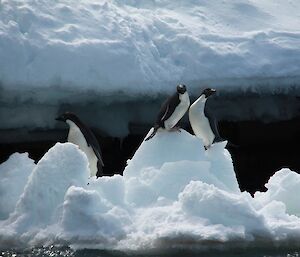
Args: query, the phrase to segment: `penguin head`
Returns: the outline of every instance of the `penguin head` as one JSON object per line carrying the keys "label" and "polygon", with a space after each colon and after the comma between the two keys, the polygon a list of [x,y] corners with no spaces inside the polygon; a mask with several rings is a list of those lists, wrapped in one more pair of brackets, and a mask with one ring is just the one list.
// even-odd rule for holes
{"label": "penguin head", "polygon": [[70,112],[66,112],[56,118],[56,120],[66,122],[68,120],[70,120],[76,123],[77,119],[78,121],[79,119],[74,113]]}
{"label": "penguin head", "polygon": [[179,84],[177,87],[177,93],[182,94],[184,94],[186,91],[186,86],[183,84]]}
{"label": "penguin head", "polygon": [[211,88],[208,88],[204,89],[201,95],[205,95],[205,98],[207,98],[212,95],[216,93],[216,90]]}

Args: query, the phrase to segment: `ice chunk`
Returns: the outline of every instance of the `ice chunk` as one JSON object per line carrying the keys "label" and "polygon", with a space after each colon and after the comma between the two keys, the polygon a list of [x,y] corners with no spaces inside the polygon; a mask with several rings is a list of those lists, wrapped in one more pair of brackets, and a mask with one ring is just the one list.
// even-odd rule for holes
{"label": "ice chunk", "polygon": [[10,213],[14,211],[16,204],[20,197],[23,192],[25,186],[27,182],[28,178],[35,166],[34,161],[28,157],[28,153],[19,154],[21,153],[16,153],[11,155],[7,161],[0,165],[0,196],[1,194],[0,201],[0,219],[7,219]]}
{"label": "ice chunk", "polygon": [[[202,180],[214,184],[219,187],[234,192],[239,192],[239,189],[230,155],[225,148],[226,142],[214,144],[209,150],[205,151],[201,140],[182,129],[181,132],[168,132],[164,130],[159,130],[155,136],[150,141],[144,141],[136,152],[132,160],[128,161],[128,165],[124,172],[124,177],[129,178],[133,177],[142,181],[143,183],[148,184],[156,191],[166,187],[167,194],[172,194],[172,187],[175,193],[172,198],[175,198],[188,182],[192,180]],[[174,190],[176,186],[179,190]]]}
{"label": "ice chunk", "polygon": [[126,234],[123,227],[126,220],[121,221],[121,216],[114,213],[113,206],[106,201],[102,199],[97,191],[84,189],[80,187],[73,186],[68,189],[63,206],[63,211],[61,225],[62,223],[62,233],[60,237],[67,240],[73,244],[85,242],[85,244],[93,244],[91,245],[100,244],[106,248],[122,239]]}
{"label": "ice chunk", "polygon": [[[225,147],[226,142],[215,144],[205,152],[202,141],[182,129],[181,132],[173,132],[159,131],[155,137],[148,141],[143,142],[124,171],[124,176],[117,175],[112,177],[89,178],[88,162],[84,153],[71,143],[58,143],[48,151],[38,164],[34,165],[26,155],[13,155],[7,162],[0,166],[4,179],[10,174],[15,188],[19,186],[25,190],[19,197],[15,210],[11,211],[14,205],[8,205],[9,211],[1,210],[2,214],[11,212],[9,217],[0,221],[0,247],[23,247],[55,244],[72,246],[78,248],[89,248],[131,250],[172,249],[176,248],[204,250],[211,249],[230,249],[238,244],[244,247],[258,247],[270,248],[284,246],[298,247],[300,235],[300,219],[297,199],[300,175],[287,169],[277,172],[266,185],[269,191],[255,194],[254,198],[248,193],[239,190],[230,156]],[[21,171],[18,166],[27,163],[29,170],[33,169],[26,183],[15,178]],[[6,191],[2,194],[9,195],[10,188],[1,187]]]}
{"label": "ice chunk", "polygon": [[288,169],[282,169],[277,172],[271,177],[266,185],[265,185],[268,190],[264,193],[259,192],[255,193],[255,198],[263,205],[268,203],[272,201],[278,201],[284,203],[285,207],[287,213],[296,215],[300,217],[300,207],[298,203],[299,202],[300,184],[300,175]]}
{"label": "ice chunk", "polygon": [[85,187],[88,182],[88,174],[89,174],[87,158],[83,152],[82,153],[76,145],[69,143],[64,144],[58,143],[50,149],[38,163],[29,177],[23,193],[18,202],[15,210],[6,223],[10,226],[13,224],[14,230],[21,234],[25,232],[29,229],[39,227],[43,228],[48,225],[57,221],[59,211],[64,200],[65,194],[70,186],[78,186]]}

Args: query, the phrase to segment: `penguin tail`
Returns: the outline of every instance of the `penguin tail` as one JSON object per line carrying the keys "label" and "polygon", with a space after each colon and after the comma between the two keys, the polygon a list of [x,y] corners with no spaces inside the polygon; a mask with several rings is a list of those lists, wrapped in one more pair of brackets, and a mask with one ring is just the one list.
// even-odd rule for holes
{"label": "penguin tail", "polygon": [[222,141],[227,141],[227,145],[226,146],[234,148],[236,148],[240,147],[240,146],[233,143],[229,141],[227,140],[229,139],[225,139],[219,136],[220,137],[216,137],[213,142],[213,143],[224,142]]}
{"label": "penguin tail", "polygon": [[157,131],[159,127],[160,126],[155,125],[157,126],[154,126],[154,129],[153,132],[144,140],[147,141],[154,137],[157,132]]}
{"label": "penguin tail", "polygon": [[229,141],[227,142],[227,146],[228,146],[232,148],[239,148],[240,146],[233,143]]}
{"label": "penguin tail", "polygon": [[101,163],[98,159],[97,165],[97,169],[96,178],[102,177],[104,175],[103,170],[102,161]]}

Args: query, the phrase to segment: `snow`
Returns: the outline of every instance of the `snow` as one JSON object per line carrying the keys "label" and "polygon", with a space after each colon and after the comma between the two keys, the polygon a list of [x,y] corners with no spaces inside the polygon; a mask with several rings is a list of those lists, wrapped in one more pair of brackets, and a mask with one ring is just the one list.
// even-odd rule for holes
{"label": "snow", "polygon": [[[299,68],[300,52],[298,47],[300,39],[299,12],[300,5],[298,0],[284,1],[280,0],[274,1],[243,0],[237,1],[178,1],[174,2],[164,1],[102,1],[95,2],[91,0],[80,2],[62,0],[52,3],[45,1],[32,1],[2,0],[1,5],[0,28],[0,82],[5,89],[34,90],[51,88],[55,91],[67,92],[64,96],[58,94],[54,96],[55,100],[68,99],[68,92],[75,90],[79,92],[93,90],[104,95],[120,92],[137,95],[141,94],[152,95],[160,91],[169,92],[173,86],[183,81],[196,90],[203,81],[207,84],[214,83],[216,87],[235,86],[235,79],[251,80],[244,87],[254,86],[263,87],[259,79],[272,78],[277,87],[281,85],[280,78],[290,77],[290,86],[299,82]],[[45,98],[39,99],[33,95],[36,101],[52,101]],[[231,79],[229,85],[223,85],[224,79]]]}
{"label": "snow", "polygon": [[24,190],[24,188],[27,182],[28,178],[34,167],[34,161],[29,158],[27,153],[19,154],[21,153],[16,153],[11,155],[7,161],[0,166],[0,196],[1,194],[0,203],[0,220],[7,219],[9,214],[15,209],[16,204]]}
{"label": "snow", "polygon": [[[198,97],[203,88],[210,86],[218,89],[219,93],[230,92],[249,92],[276,94],[280,93],[291,94],[299,91],[300,57],[300,37],[299,14],[300,4],[298,0],[285,1],[281,0],[272,1],[244,0],[202,1],[198,0],[178,1],[155,0],[145,1],[89,0],[80,2],[63,0],[53,2],[28,0],[24,1],[12,0],[2,0],[0,4],[0,119],[6,121],[0,124],[0,129],[52,129],[57,127],[54,118],[63,111],[73,111],[87,118],[91,125],[112,136],[121,137],[128,135],[128,126],[131,122],[151,124],[155,119],[155,115],[149,106],[152,100],[156,99],[155,109],[159,106],[162,96],[173,93],[176,85],[180,83],[186,84],[190,95]],[[285,105],[270,104],[263,101],[262,110],[252,107],[237,108],[225,103],[219,108],[222,114],[219,118],[247,120],[254,117],[285,119],[296,116],[298,112],[298,100],[291,96]],[[132,105],[138,106],[133,110]]]}
{"label": "snow", "polygon": [[276,176],[272,177],[266,185],[265,185],[268,190],[266,193],[262,193],[258,192],[255,194],[255,198],[259,199],[262,204],[267,203],[271,201],[277,201],[285,203],[286,212],[292,215],[300,216],[300,209],[298,204],[296,204],[298,200],[297,198],[298,190],[300,183],[300,178],[298,174],[294,172],[292,172],[288,169],[282,169],[281,171],[277,172]]}
{"label": "snow", "polygon": [[[236,0],[210,1],[191,0],[185,1],[146,0],[78,1],[35,1],[1,0],[0,5],[0,109],[1,129],[7,130],[1,137],[12,128],[54,128],[56,114],[70,107],[91,121],[90,125],[117,136],[127,134],[129,122],[147,122],[155,116],[155,101],[172,92],[178,83],[186,84],[191,95],[198,96],[203,87],[211,86],[222,92],[286,93],[291,95],[279,101],[293,103],[283,109],[275,106],[272,99],[263,103],[257,111],[262,117],[275,116],[290,116],[298,111],[297,99],[290,96],[299,91],[300,53],[299,1]],[[182,130],[170,134],[160,130],[151,141],[143,142],[121,176],[88,179],[88,163],[85,154],[73,144],[55,144],[36,165],[26,154],[13,154],[0,168],[0,248],[36,246],[54,244],[69,245],[79,248],[138,250],[181,248],[206,249],[239,245],[267,247],[297,245],[300,238],[300,211],[298,202],[300,175],[288,169],[282,169],[272,176],[266,186],[268,192],[257,192],[253,199],[247,192],[240,192],[230,156],[223,143],[214,144],[207,152],[199,139]],[[218,110],[227,110],[226,117],[233,115],[229,108],[235,109],[235,115],[244,118],[252,117],[253,109],[240,108],[241,113],[232,105],[226,108],[221,104]]]}
{"label": "snow", "polygon": [[[77,248],[87,248],[142,251],[180,248],[201,250],[214,249],[229,249],[234,246],[271,248],[283,246],[296,246],[300,238],[300,215],[297,198],[299,191],[300,175],[288,169],[283,169],[275,173],[266,184],[268,192],[257,192],[253,198],[250,194],[239,190],[230,155],[225,148],[225,143],[214,144],[209,150],[205,151],[201,140],[183,130],[179,132],[167,132],[160,129],[155,137],[142,143],[125,169],[124,176],[116,175],[112,177],[93,178],[89,179],[88,161],[84,153],[76,146],[70,143],[58,143],[48,151],[36,165],[26,154],[15,154],[0,166],[1,203],[0,244],[1,248],[36,246],[45,246],[53,244],[68,245]],[[10,183],[11,187],[4,187],[3,181]]]}
{"label": "snow", "polygon": [[[79,186],[83,186],[87,184],[89,174],[87,157],[74,145],[69,143],[63,144],[57,143],[54,147],[49,150],[33,169],[28,179],[24,190],[19,198],[14,211],[10,213],[8,219],[3,222],[2,228],[4,231],[6,227],[13,227],[13,231],[8,235],[13,235],[18,234],[23,236],[15,240],[22,242],[27,239],[30,240],[31,234],[38,229],[42,229],[54,222],[60,211],[61,205],[63,204],[65,195],[69,187],[73,185]],[[22,166],[22,161],[18,164]]]}

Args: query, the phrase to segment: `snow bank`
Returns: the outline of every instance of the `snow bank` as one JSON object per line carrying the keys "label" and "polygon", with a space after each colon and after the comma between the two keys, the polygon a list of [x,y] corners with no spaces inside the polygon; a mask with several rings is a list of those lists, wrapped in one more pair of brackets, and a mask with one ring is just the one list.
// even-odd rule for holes
{"label": "snow bank", "polygon": [[[212,84],[217,87],[268,87],[263,79],[273,78],[271,92],[289,77],[288,86],[299,84],[300,37],[299,16],[298,12],[300,5],[298,0],[276,2],[252,0],[248,1],[173,1],[100,1],[96,3],[91,0],[80,2],[62,0],[52,3],[45,1],[32,1],[2,0],[1,4],[0,27],[0,81],[4,89],[37,90],[36,94],[30,94],[37,102],[54,100],[80,101],[82,91],[93,90],[105,95],[120,92],[137,95],[142,94],[153,95],[159,91],[170,92],[175,84],[183,81],[195,89],[202,85]],[[38,89],[49,89],[53,90],[52,97],[39,97]],[[70,94],[78,100],[68,98]],[[63,94],[53,93],[62,90]],[[237,78],[245,81],[235,82]],[[73,90],[78,90],[77,97]]]}
{"label": "snow bank", "polygon": [[[86,156],[73,143],[57,144],[47,152],[36,166],[26,155],[14,155],[5,163],[0,166],[1,182],[9,178],[15,181],[15,188],[19,185],[23,190],[14,209],[2,200],[5,211],[1,210],[5,215],[0,223],[0,248],[35,246],[54,244],[69,245],[78,248],[117,249],[122,250],[157,250],[175,248],[206,250],[207,249],[226,249],[234,246],[253,247],[296,246],[300,238],[300,217],[297,199],[300,176],[286,168],[278,172],[266,184],[268,191],[264,193],[256,193],[254,199],[246,192],[240,193],[230,157],[224,143],[214,144],[210,150],[204,151],[202,141],[181,129],[181,132],[172,132],[158,131],[157,135],[149,141],[143,142],[133,158],[129,160],[123,176],[118,176],[88,179],[89,175]],[[29,178],[19,182],[14,175],[16,171],[12,167],[21,167],[27,163]],[[10,189],[0,194],[9,195]]]}
{"label": "snow bank", "polygon": [[[253,0],[223,1],[202,1],[198,0],[176,1],[138,1],[100,0],[96,3],[92,0],[78,2],[63,0],[53,2],[35,1],[1,0],[0,8],[0,118],[4,122],[0,124],[0,129],[52,129],[57,126],[53,118],[63,111],[73,111],[86,117],[90,124],[112,136],[123,137],[129,133],[128,126],[131,122],[151,124],[155,118],[153,110],[158,108],[164,96],[174,91],[174,86],[181,82],[187,84],[191,95],[198,96],[204,87],[210,86],[219,89],[218,92],[229,92],[236,91],[242,94],[249,91],[263,94],[290,93],[291,97],[281,104],[265,101],[250,103],[250,108],[243,97],[239,106],[225,103],[217,109],[222,113],[218,118],[243,120],[257,118],[287,119],[298,114],[299,104],[293,93],[299,93],[300,55],[299,43],[300,37],[299,14],[300,4],[299,0],[282,1]],[[26,134],[28,141],[37,140],[38,134]],[[32,119],[27,119],[29,112]],[[1,142],[7,137],[0,137]],[[138,106],[134,111],[132,105]],[[154,106],[152,100],[157,100]]]}

